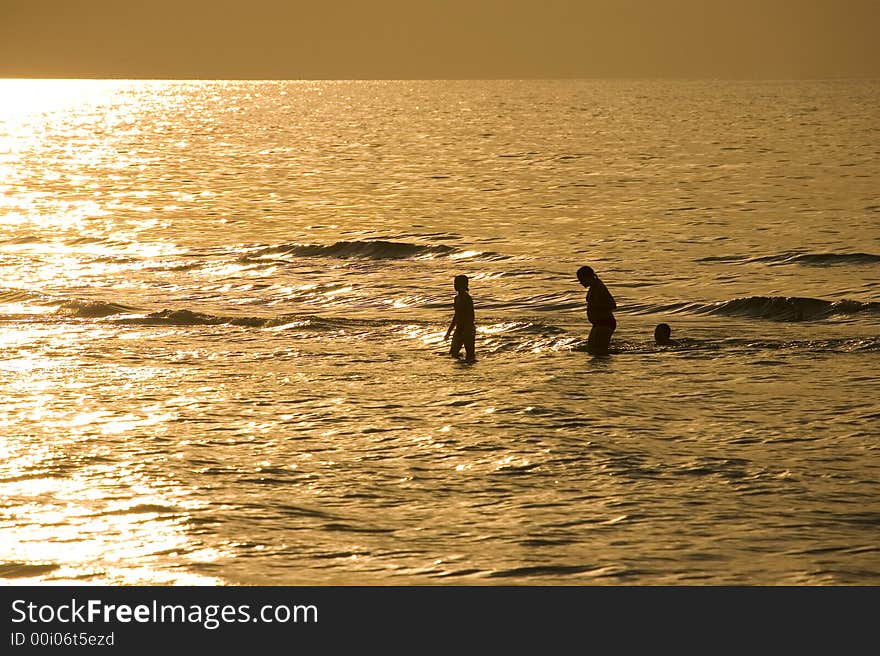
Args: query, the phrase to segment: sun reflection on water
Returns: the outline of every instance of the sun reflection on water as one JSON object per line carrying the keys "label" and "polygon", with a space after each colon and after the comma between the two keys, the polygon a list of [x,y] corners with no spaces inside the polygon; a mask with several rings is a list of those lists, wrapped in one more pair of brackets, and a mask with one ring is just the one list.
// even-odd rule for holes
{"label": "sun reflection on water", "polygon": [[194,546],[185,528],[191,512],[199,507],[197,503],[187,500],[185,490],[168,484],[161,491],[137,473],[135,466],[95,465],[65,477],[35,474],[50,467],[63,455],[49,447],[32,449],[28,454],[12,454],[8,439],[2,448],[3,456],[13,456],[2,473],[0,496],[6,500],[0,511],[0,541],[5,583],[18,584],[31,578],[50,583],[95,582],[114,584],[218,584],[218,579],[183,571],[190,562],[209,563],[223,556],[219,551]]}
{"label": "sun reflection on water", "polygon": [[109,80],[88,80],[60,79],[56,80],[40,79],[0,79],[0,86],[3,90],[4,101],[0,108],[0,119],[9,120],[37,113],[67,111],[78,106],[99,106],[105,104],[117,92],[123,83]]}
{"label": "sun reflection on water", "polygon": [[[5,400],[0,412],[0,584],[44,583],[161,584],[215,585],[223,581],[192,570],[192,566],[209,567],[225,554],[200,542],[190,531],[191,516],[202,508],[189,489],[165,474],[165,469],[155,464],[153,440],[162,438],[179,414],[177,409],[155,401],[139,400],[132,382],[150,381],[159,373],[156,369],[120,366],[96,368],[89,358],[70,353],[70,345],[88,334],[97,345],[114,332],[86,326],[39,324],[24,329],[20,322],[15,329],[0,328],[0,349],[5,354],[0,371],[0,392]],[[175,454],[163,454],[158,460],[170,458]],[[102,386],[111,396],[103,397]]]}
{"label": "sun reflection on water", "polygon": [[[2,496],[16,503],[0,514],[0,550],[6,563],[18,565],[18,575],[7,579],[11,583],[20,583],[36,574],[44,582],[92,581],[113,584],[218,584],[216,579],[183,571],[168,571],[167,562],[174,554],[183,566],[190,561],[209,562],[221,556],[216,550],[193,550],[183,528],[188,516],[185,504],[172,502],[173,494],[149,493],[117,501],[112,478],[105,479],[104,486],[95,487],[99,472],[65,478],[52,477],[24,480],[8,480],[0,484]],[[160,559],[166,561],[165,568],[154,567]],[[105,475],[112,477],[115,472],[107,471]]]}

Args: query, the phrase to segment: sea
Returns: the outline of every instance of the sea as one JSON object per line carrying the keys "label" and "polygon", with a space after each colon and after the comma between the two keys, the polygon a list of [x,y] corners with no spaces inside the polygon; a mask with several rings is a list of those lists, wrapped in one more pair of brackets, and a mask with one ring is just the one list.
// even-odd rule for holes
{"label": "sea", "polygon": [[[592,585],[878,585],[880,579],[880,80],[729,81],[713,80],[272,81],[48,80],[0,80],[0,582],[10,585]],[[607,357],[586,352],[585,292],[574,273],[589,264],[617,300],[617,328]],[[446,340],[458,274],[467,274],[477,316],[476,362],[453,359]],[[657,323],[669,323],[676,345],[657,346],[652,336]]]}

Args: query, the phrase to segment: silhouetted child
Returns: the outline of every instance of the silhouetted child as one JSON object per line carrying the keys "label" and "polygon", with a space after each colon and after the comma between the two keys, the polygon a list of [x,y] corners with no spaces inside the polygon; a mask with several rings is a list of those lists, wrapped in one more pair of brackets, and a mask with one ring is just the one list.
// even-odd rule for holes
{"label": "silhouetted child", "polygon": [[475,319],[473,301],[468,292],[468,277],[464,275],[459,275],[454,278],[454,287],[457,292],[454,302],[454,314],[444,339],[449,339],[452,332],[452,340],[450,350],[450,355],[459,358],[461,347],[464,346],[466,351],[466,361],[475,361]]}
{"label": "silhouetted child", "polygon": [[660,323],[655,327],[654,334],[655,341],[657,345],[666,346],[677,346],[680,344],[675,340],[671,339],[671,327],[665,323]]}

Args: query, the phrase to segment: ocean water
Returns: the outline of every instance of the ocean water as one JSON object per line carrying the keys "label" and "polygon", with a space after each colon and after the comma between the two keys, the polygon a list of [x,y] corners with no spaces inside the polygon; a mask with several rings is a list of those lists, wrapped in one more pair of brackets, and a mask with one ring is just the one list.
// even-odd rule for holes
{"label": "ocean water", "polygon": [[[19,583],[378,585],[873,584],[880,578],[880,81],[732,82],[705,81],[229,82],[5,80],[0,92],[0,582]],[[584,295],[574,271],[591,264],[616,298],[618,326],[608,358],[585,353]],[[444,341],[458,273],[469,275],[478,324],[476,364],[451,359]],[[651,333],[658,322],[670,323],[678,347],[656,347]]]}

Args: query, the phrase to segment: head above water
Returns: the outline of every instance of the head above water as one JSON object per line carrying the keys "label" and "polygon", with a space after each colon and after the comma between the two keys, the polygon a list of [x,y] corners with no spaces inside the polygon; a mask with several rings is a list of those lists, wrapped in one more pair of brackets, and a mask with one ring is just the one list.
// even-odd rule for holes
{"label": "head above water", "polygon": [[581,266],[577,271],[576,275],[578,280],[583,286],[588,287],[590,286],[595,278],[595,272],[591,267],[587,266]]}
{"label": "head above water", "polygon": [[655,327],[654,334],[655,342],[659,344],[669,343],[671,336],[671,328],[668,324],[664,323],[660,323]]}
{"label": "head above water", "polygon": [[455,276],[454,281],[454,289],[459,292],[468,290],[469,280],[467,276],[462,274]]}

